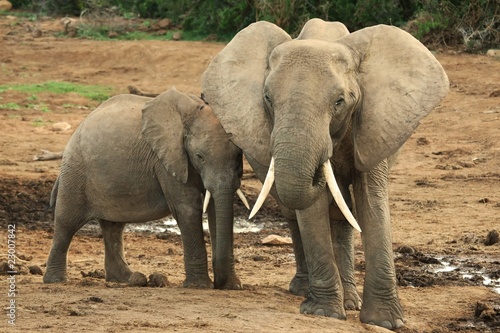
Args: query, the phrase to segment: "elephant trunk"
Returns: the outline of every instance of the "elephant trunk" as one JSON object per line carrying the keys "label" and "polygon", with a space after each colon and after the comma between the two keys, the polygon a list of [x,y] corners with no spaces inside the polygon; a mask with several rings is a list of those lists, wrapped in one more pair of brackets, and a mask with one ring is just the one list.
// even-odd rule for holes
{"label": "elephant trunk", "polygon": [[[327,134],[324,138],[320,136],[321,131],[319,128],[312,136],[310,130],[305,130],[296,127],[286,127],[275,126],[275,130],[273,133],[273,146],[272,155],[275,160],[275,183],[278,196],[285,206],[294,210],[301,210],[307,208],[313,204],[318,197],[321,191],[325,189],[326,181],[322,167],[331,155],[332,149],[332,145],[326,127],[323,132]],[[294,124],[298,121],[294,119]]]}
{"label": "elephant trunk", "polygon": [[216,228],[215,232],[216,236],[215,241],[215,245],[213,248],[212,261],[214,272],[214,286],[217,290],[223,288],[231,283],[231,281],[235,276],[233,246],[233,228],[234,214],[233,210],[234,194],[234,190],[229,189],[226,191],[217,191],[214,195],[214,204],[215,210]]}

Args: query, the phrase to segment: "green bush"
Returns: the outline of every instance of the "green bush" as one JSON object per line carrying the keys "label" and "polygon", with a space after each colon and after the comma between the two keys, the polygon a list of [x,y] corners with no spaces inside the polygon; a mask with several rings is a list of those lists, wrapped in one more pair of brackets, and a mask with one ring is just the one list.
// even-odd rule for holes
{"label": "green bush", "polygon": [[305,22],[314,16],[326,20],[343,22],[350,31],[377,24],[388,24],[403,27],[426,44],[447,45],[463,44],[471,50],[498,45],[500,41],[500,11],[497,0],[307,0],[156,0],[12,0],[14,7],[27,9],[51,15],[79,15],[92,12],[104,16],[104,21],[108,20],[106,15],[120,15],[127,18],[138,17],[154,19],[169,18],[175,26],[191,36],[203,37],[212,36],[218,39],[227,40],[249,24],[258,20],[266,20],[277,24],[293,36],[297,35]]}

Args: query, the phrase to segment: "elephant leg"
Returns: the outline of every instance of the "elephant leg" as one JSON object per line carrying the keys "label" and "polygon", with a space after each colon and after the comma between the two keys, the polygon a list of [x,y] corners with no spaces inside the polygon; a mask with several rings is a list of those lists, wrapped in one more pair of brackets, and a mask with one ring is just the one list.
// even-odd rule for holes
{"label": "elephant leg", "polygon": [[332,240],[335,257],[339,270],[344,292],[344,305],[346,310],[361,310],[361,299],[357,291],[354,276],[354,258],[353,235],[353,228],[345,219],[331,219],[330,222],[332,236]]}
{"label": "elephant leg", "polygon": [[[46,271],[43,278],[43,283],[49,283],[66,282],[68,278],[67,275],[67,257],[70,244],[76,232],[90,220],[83,213],[83,209],[74,212],[74,214],[68,214],[62,209],[58,208],[64,205],[58,203],[59,207],[56,207],[53,240],[51,249],[47,260]],[[75,215],[78,219],[74,219]]]}
{"label": "elephant leg", "polygon": [[105,269],[106,281],[115,282],[127,282],[132,272],[126,262],[124,254],[123,237],[123,231],[125,227],[125,223],[105,221],[106,220],[99,220],[102,231],[105,249]]}
{"label": "elephant leg", "polygon": [[342,286],[338,270],[335,263],[329,222],[328,205],[328,196],[325,189],[313,205],[306,209],[297,211],[298,223],[309,274],[309,288],[307,298],[301,305],[300,309],[301,313],[320,315],[332,317],[339,319],[345,319],[346,317],[344,306]]}
{"label": "elephant leg", "polygon": [[201,201],[198,209],[193,207],[193,203],[184,203],[176,205],[172,211],[180,229],[183,246],[186,278],[182,285],[187,288],[212,288],[213,284],[208,274],[207,253],[205,245],[203,228],[202,223],[202,212]]}
{"label": "elephant leg", "polygon": [[362,233],[362,238],[365,255],[366,270],[363,294],[363,304],[360,314],[361,322],[380,326],[391,329],[397,328],[404,325],[403,312],[397,293],[395,268],[392,247],[390,216],[388,198],[388,163],[385,159],[374,169],[365,173],[356,171],[354,186],[354,196],[356,204],[356,210]]}

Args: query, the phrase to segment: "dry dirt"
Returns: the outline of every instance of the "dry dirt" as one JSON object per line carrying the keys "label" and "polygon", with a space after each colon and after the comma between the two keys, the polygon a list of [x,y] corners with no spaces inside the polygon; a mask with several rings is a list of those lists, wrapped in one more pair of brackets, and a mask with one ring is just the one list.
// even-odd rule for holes
{"label": "dry dirt", "polygon": [[[291,245],[265,246],[259,242],[267,234],[289,235],[272,200],[267,200],[265,210],[257,215],[256,223],[269,222],[261,233],[237,234],[235,242],[236,268],[244,286],[243,291],[195,290],[182,288],[183,273],[182,252],[179,236],[129,232],[125,235],[126,253],[131,268],[147,275],[158,271],[168,277],[170,284],[167,288],[133,287],[105,283],[99,274],[103,267],[103,247],[98,228],[82,230],[74,239],[69,256],[70,283],[45,285],[35,268],[43,270],[51,243],[52,215],[46,208],[52,184],[58,172],[60,161],[32,161],[41,149],[61,151],[75,128],[98,103],[74,94],[39,94],[36,101],[28,94],[8,90],[0,94],[0,105],[14,102],[24,106],[19,110],[0,108],[0,232],[2,270],[7,259],[8,224],[15,225],[17,264],[15,280],[16,298],[5,297],[11,288],[6,275],[2,275],[0,285],[3,312],[0,324],[0,331],[45,332],[180,332],[203,331],[216,332],[381,332],[386,330],[358,323],[358,312],[349,311],[347,321],[302,315],[298,311],[302,298],[289,294],[287,286],[295,271]],[[500,332],[500,296],[498,292],[500,273],[500,244],[485,245],[487,233],[500,227],[500,60],[489,57],[442,50],[436,55],[450,77],[451,91],[438,108],[427,117],[408,142],[390,178],[390,201],[400,298],[405,309],[406,325],[400,332]],[[173,85],[185,92],[199,94],[200,76],[210,60],[224,45],[208,42],[134,41],[94,41],[53,37],[53,32],[63,30],[58,20],[37,22],[42,37],[33,37],[27,26],[34,23],[0,15],[0,84],[33,83],[60,81],[110,86],[116,94],[126,92],[129,84],[151,92],[160,92]],[[250,200],[254,202],[260,184],[246,167],[243,183]],[[364,264],[362,249],[358,239],[356,247],[356,275],[361,293]],[[52,125],[60,121],[71,123],[73,129],[63,132],[54,131]],[[435,272],[441,259],[458,267],[447,272]],[[9,302],[15,298],[15,326],[8,324]],[[497,280],[497,294],[491,286],[483,286],[484,277]],[[238,214],[245,217],[247,213],[237,205]],[[37,109],[27,104],[46,105]]]}

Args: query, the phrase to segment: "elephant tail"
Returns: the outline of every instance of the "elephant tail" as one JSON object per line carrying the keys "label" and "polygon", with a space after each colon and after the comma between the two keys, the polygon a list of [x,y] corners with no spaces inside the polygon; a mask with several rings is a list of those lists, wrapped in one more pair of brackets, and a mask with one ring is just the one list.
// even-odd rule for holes
{"label": "elephant tail", "polygon": [[48,209],[53,211],[55,208],[58,191],[59,184],[59,180],[60,176],[59,175],[54,183],[51,193],[50,201]]}

